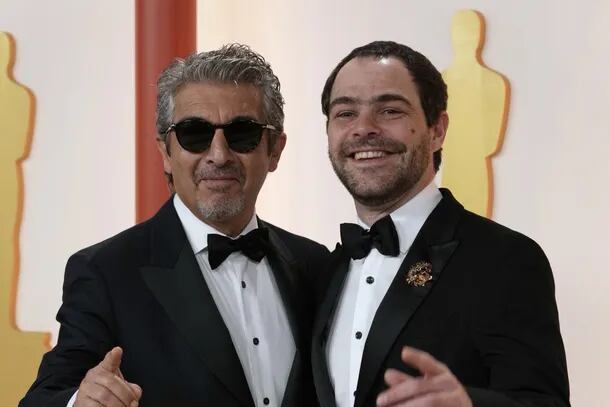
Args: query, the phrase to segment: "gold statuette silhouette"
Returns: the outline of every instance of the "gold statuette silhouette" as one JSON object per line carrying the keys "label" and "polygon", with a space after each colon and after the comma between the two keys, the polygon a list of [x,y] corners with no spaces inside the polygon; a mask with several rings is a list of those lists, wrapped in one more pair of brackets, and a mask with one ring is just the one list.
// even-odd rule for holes
{"label": "gold statuette silhouette", "polygon": [[455,55],[453,63],[443,74],[448,87],[448,110],[450,121],[448,132],[443,148],[442,184],[448,187],[467,209],[483,216],[491,217],[493,205],[493,185],[492,156],[498,152],[501,146],[505,130],[510,96],[510,90],[508,82],[502,75],[486,67],[481,60],[481,52],[485,35],[485,23],[482,15],[474,10],[464,10],[456,13],[452,21],[452,41]]}
{"label": "gold statuette silhouette", "polygon": [[19,230],[21,222],[23,206],[23,180],[21,163],[28,155],[31,142],[34,108],[33,96],[26,88],[16,83],[12,77],[12,68],[14,61],[14,42],[7,33],[0,32],[0,263],[0,406],[15,406],[33,381],[43,353],[48,349],[50,338],[48,334],[18,331],[15,318],[16,299],[19,265]]}

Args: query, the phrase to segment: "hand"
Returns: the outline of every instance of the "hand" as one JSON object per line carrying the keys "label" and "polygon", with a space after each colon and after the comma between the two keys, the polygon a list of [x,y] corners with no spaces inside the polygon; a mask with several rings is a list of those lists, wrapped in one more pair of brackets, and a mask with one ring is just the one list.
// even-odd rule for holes
{"label": "hand", "polygon": [[377,407],[421,407],[432,406],[463,407],[472,407],[472,403],[463,386],[446,366],[427,353],[410,347],[404,347],[401,354],[401,358],[404,363],[417,369],[423,374],[419,377],[414,377],[394,369],[387,369],[384,378],[389,388],[380,394],[377,399]]}
{"label": "hand", "polygon": [[123,352],[120,347],[115,347],[106,354],[104,359],[96,366],[88,371],[85,377],[79,387],[74,407],[102,406],[109,407],[137,407],[142,394],[142,389],[136,384],[127,382],[124,378],[120,370],[120,366]]}

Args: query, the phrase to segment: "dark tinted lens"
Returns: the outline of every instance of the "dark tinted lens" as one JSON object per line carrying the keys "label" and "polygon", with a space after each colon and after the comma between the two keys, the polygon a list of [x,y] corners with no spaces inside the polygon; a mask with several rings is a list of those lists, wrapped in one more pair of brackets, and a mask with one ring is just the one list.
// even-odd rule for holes
{"label": "dark tinted lens", "polygon": [[175,125],[175,132],[178,142],[185,150],[196,153],[202,152],[209,148],[213,138],[215,130],[211,124],[202,120],[195,120],[187,119]]}
{"label": "dark tinted lens", "polygon": [[224,129],[224,134],[228,144],[233,151],[241,153],[246,153],[255,149],[260,142],[262,135],[263,128],[260,124],[250,121],[236,121],[227,125]]}

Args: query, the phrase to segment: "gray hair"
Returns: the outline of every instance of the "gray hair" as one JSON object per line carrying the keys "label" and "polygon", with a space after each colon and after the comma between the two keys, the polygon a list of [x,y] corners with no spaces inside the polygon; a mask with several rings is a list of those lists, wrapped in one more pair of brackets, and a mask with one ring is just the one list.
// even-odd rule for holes
{"label": "gray hair", "polygon": [[165,141],[167,135],[166,131],[172,123],[175,105],[174,98],[180,88],[189,83],[198,83],[207,81],[254,85],[261,91],[263,107],[263,118],[265,122],[274,126],[278,131],[269,131],[269,149],[273,146],[278,136],[283,130],[284,114],[283,110],[284,100],[281,94],[279,80],[263,57],[245,45],[234,43],[223,46],[217,50],[192,54],[185,59],[177,58],[162,72],[157,83],[157,114],[156,127],[159,139]]}

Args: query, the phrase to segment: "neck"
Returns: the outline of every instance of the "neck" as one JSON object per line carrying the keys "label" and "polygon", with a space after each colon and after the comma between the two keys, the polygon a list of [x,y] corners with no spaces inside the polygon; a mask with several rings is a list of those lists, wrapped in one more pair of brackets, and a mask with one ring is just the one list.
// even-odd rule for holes
{"label": "neck", "polygon": [[370,227],[378,220],[388,215],[405,204],[418,194],[431,182],[434,177],[434,173],[423,176],[413,187],[394,199],[385,202],[376,206],[371,206],[355,200],[356,211],[358,216],[366,225]]}

